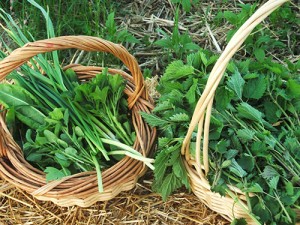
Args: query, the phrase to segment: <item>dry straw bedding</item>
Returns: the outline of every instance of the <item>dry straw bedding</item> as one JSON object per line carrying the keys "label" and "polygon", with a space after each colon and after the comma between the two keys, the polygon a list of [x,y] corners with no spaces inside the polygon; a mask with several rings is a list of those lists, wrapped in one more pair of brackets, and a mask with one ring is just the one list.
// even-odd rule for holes
{"label": "dry straw bedding", "polygon": [[139,182],[133,190],[128,192],[124,192],[112,200],[103,202],[99,202],[87,208],[82,208],[77,206],[69,207],[60,207],[50,202],[39,201],[21,190],[15,188],[0,178],[0,225],[32,224],[35,225],[49,224],[53,225],[70,224],[75,225],[83,224],[87,225],[110,224],[152,224],[201,224],[224,225],[229,223],[203,205],[193,194],[183,190],[173,195],[165,202],[162,201],[160,196],[151,191],[151,179],[147,178]]}

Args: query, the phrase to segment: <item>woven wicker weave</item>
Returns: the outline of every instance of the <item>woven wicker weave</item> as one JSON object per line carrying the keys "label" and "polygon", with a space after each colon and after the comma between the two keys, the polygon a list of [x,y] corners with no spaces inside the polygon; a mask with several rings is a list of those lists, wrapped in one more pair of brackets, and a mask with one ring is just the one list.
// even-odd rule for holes
{"label": "woven wicker weave", "polygon": [[[103,179],[104,192],[100,193],[98,191],[96,171],[79,173],[59,180],[46,183],[45,174],[41,171],[31,166],[25,159],[20,148],[13,139],[5,123],[5,111],[0,115],[0,176],[17,187],[28,192],[38,199],[41,200],[51,201],[61,206],[65,206],[78,205],[83,207],[87,207],[98,201],[102,201],[111,199],[121,192],[132,189],[135,185],[139,177],[143,175],[146,169],[142,162],[126,157],[102,173]],[[88,51],[98,51],[111,53],[122,61],[129,70],[131,75],[119,70],[109,69],[112,74],[117,73],[122,75],[127,81],[125,92],[128,97],[128,103],[132,116],[132,120],[136,133],[137,138],[134,143],[133,148],[140,152],[145,156],[148,156],[153,148],[156,136],[156,130],[148,126],[139,115],[139,111],[149,112],[153,107],[153,101],[148,95],[145,87],[143,77],[137,62],[133,56],[122,46],[99,38],[86,36],[65,36],[29,43],[24,46],[14,51],[7,57],[0,62],[0,81],[3,81],[9,73],[29,60],[36,55],[42,53],[72,48]],[[103,69],[99,67],[74,65],[70,65],[81,79],[88,79],[94,76]]]}
{"label": "woven wicker weave", "polygon": [[[244,41],[255,27],[258,24],[277,8],[289,0],[271,0],[266,3],[251,16],[235,34],[232,38],[216,63],[210,75],[203,93],[196,106],[186,137],[182,146],[182,153],[185,157],[185,163],[190,179],[191,187],[196,196],[205,203],[208,207],[217,212],[230,221],[231,221],[235,218],[246,218],[248,224],[256,224],[252,218],[247,213],[247,205],[245,201],[245,196],[242,191],[234,187],[230,186],[231,191],[227,196],[223,197],[217,193],[212,192],[209,183],[206,178],[209,171],[209,154],[208,156],[209,131],[210,119],[214,96],[216,90],[230,60],[235,53],[240,47]],[[189,146],[194,129],[197,129],[196,152],[195,159],[189,153]],[[199,161],[202,157],[203,164]]]}

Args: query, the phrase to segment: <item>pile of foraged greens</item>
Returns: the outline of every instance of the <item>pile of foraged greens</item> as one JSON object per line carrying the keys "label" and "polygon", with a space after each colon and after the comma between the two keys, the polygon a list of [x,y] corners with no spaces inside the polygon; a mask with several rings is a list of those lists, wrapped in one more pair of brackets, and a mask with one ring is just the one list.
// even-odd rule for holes
{"label": "pile of foraged greens", "polygon": [[[211,169],[208,176],[213,191],[218,192],[222,195],[233,194],[228,188],[227,184],[234,185],[246,193],[250,215],[262,224],[294,224],[296,215],[292,208],[300,208],[300,115],[300,61],[293,63],[287,61],[287,65],[278,64],[267,58],[259,62],[251,60],[230,62],[227,71],[216,92],[210,127],[209,160]],[[154,190],[160,192],[164,199],[174,190],[184,185],[189,188],[187,174],[180,153],[181,145],[187,131],[195,105],[204,89],[209,73],[217,57],[204,50],[187,57],[185,62],[178,60],[171,63],[166,69],[157,88],[161,95],[152,114],[142,113],[143,116],[150,125],[159,127],[160,136],[159,141],[159,149],[155,162],[155,181],[153,185]],[[192,142],[190,152],[194,155],[196,133]],[[249,193],[255,194],[250,197]]]}
{"label": "pile of foraged greens", "polygon": [[[131,120],[124,91],[126,83],[122,76],[108,74],[106,70],[89,81],[83,82],[79,81],[73,70],[61,71],[57,52],[53,52],[45,57],[41,55],[36,56],[31,62],[31,66],[24,64],[19,71],[15,71],[9,75],[8,79],[12,79],[14,84],[0,83],[0,103],[7,109],[6,120],[8,127],[15,131],[15,140],[20,142],[26,159],[46,172],[47,181],[58,179],[65,176],[83,171],[96,170],[100,192],[103,191],[101,169],[111,166],[125,155],[142,161],[151,168],[152,159],[147,159],[140,153],[132,148],[135,138],[135,134]],[[2,10],[0,16],[7,23],[5,29],[15,43],[22,46],[29,41],[9,15]],[[49,37],[54,37],[53,27],[47,13],[34,2],[29,1],[41,9],[47,21]],[[3,52],[1,57],[6,57]]]}

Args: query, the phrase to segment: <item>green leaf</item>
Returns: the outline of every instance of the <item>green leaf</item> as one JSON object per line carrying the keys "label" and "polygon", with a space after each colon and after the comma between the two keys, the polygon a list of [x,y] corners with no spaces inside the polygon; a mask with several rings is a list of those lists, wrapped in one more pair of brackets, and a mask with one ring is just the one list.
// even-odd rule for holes
{"label": "green leaf", "polygon": [[163,186],[161,193],[163,201],[165,201],[169,195],[181,186],[180,180],[178,179],[174,173],[171,173],[167,175],[162,184],[162,188]]}
{"label": "green leaf", "polygon": [[172,109],[176,108],[175,107],[171,102],[167,100],[168,101],[165,101],[158,103],[152,111],[154,113],[155,113],[168,110]]}
{"label": "green leaf", "polygon": [[235,218],[231,223],[230,225],[247,225],[247,221],[243,218],[238,218],[240,219]]}
{"label": "green leaf", "polygon": [[241,140],[243,143],[247,142],[251,140],[253,140],[254,134],[255,136],[255,131],[251,130],[247,128],[243,129],[241,129],[237,130],[237,135]]}
{"label": "green leaf", "polygon": [[157,126],[162,127],[168,124],[170,122],[168,121],[167,121],[158,117],[158,116],[151,114],[146,113],[144,112],[140,112],[140,114],[150,126]]}
{"label": "green leaf", "polygon": [[184,65],[183,61],[179,60],[177,60],[168,65],[164,74],[161,79],[164,81],[175,80],[188,76],[194,73],[194,69],[192,66],[188,65]]}
{"label": "green leaf", "polygon": [[33,106],[34,102],[26,90],[19,86],[15,85],[4,84],[0,84],[0,103],[3,104],[6,108],[14,107],[18,119],[28,126],[34,129],[36,129],[44,123],[45,115],[40,111],[34,107]]}
{"label": "green leaf", "polygon": [[279,175],[279,173],[271,166],[267,165],[264,169],[263,173],[261,173],[261,175],[264,179],[269,180],[270,180],[274,177],[278,177]]}
{"label": "green leaf", "polygon": [[232,159],[232,163],[230,167],[229,168],[230,171],[236,175],[241,178],[245,177],[247,174],[247,172],[239,165],[235,159]]}
{"label": "green leaf", "polygon": [[255,159],[251,156],[245,153],[245,154],[242,155],[237,161],[239,165],[241,165],[242,168],[248,172],[250,172],[254,169],[255,163]]}
{"label": "green leaf", "polygon": [[263,121],[262,116],[263,118],[263,114],[255,108],[248,104],[249,103],[244,102],[240,104],[239,104],[237,108],[238,112],[238,116],[241,118],[245,118],[250,120],[262,123]]}
{"label": "green leaf", "polygon": [[225,182],[224,183],[224,179],[220,178],[215,185],[211,187],[211,191],[219,193],[222,196],[226,196],[226,193],[228,188]]}
{"label": "green leaf", "polygon": [[295,80],[291,79],[289,79],[287,83],[287,88],[289,95],[293,96],[295,98],[300,98],[300,83]]}
{"label": "green leaf", "polygon": [[264,60],[265,56],[265,51],[261,48],[255,48],[254,50],[254,54],[256,58],[259,62],[262,62]]}
{"label": "green leaf", "polygon": [[265,92],[267,87],[267,83],[264,77],[262,76],[257,77],[259,78],[252,79],[246,82],[246,83],[243,90],[243,96],[247,98],[256,99],[261,99]]}
{"label": "green leaf", "polygon": [[164,152],[165,151],[160,151],[155,158],[154,167],[155,167],[154,171],[154,175],[156,182],[160,181],[162,182],[164,178],[167,167],[168,167],[169,155]]}
{"label": "green leaf", "polygon": [[234,96],[234,92],[225,86],[222,86],[216,90],[216,94],[215,99],[216,103],[215,106],[218,111],[222,111],[225,110]]}
{"label": "green leaf", "polygon": [[243,89],[245,82],[240,73],[236,70],[234,74],[230,77],[227,83],[228,87],[233,90],[236,95],[237,95],[241,100],[242,96]]}
{"label": "green leaf", "polygon": [[172,40],[171,42],[170,38],[166,38],[164,39],[158,40],[154,42],[154,44],[160,46],[160,47],[171,48],[172,46]]}
{"label": "green leaf", "polygon": [[43,171],[46,173],[46,181],[48,182],[54,180],[58,180],[64,177],[65,177],[65,176],[64,172],[53,167],[45,167],[47,168]]}
{"label": "green leaf", "polygon": [[177,113],[179,114],[174,114],[174,115],[170,117],[170,121],[175,122],[186,122],[190,121],[190,120],[189,116],[185,113]]}
{"label": "green leaf", "polygon": [[63,109],[61,108],[56,108],[51,112],[49,112],[49,114],[50,118],[54,120],[58,120],[58,121],[64,118]]}
{"label": "green leaf", "polygon": [[191,104],[195,103],[197,99],[196,98],[197,93],[196,90],[197,92],[198,79],[193,78],[193,83],[192,85],[187,92],[185,96],[189,103],[190,104]]}
{"label": "green leaf", "polygon": [[266,119],[268,122],[273,123],[277,122],[281,115],[281,111],[279,109],[279,115],[277,112],[279,108],[278,107],[276,104],[270,101],[266,101],[265,103],[264,101],[264,107]]}
{"label": "green leaf", "polygon": [[258,183],[254,183],[254,184],[247,188],[243,189],[243,192],[250,193],[263,193],[263,189]]}

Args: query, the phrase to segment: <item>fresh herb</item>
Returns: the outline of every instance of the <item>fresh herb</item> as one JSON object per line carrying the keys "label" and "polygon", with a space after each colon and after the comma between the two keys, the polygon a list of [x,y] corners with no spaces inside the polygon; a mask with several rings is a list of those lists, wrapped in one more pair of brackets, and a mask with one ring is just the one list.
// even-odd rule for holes
{"label": "fresh herb", "polygon": [[[126,155],[143,162],[152,169],[152,159],[147,159],[132,147],[135,139],[129,110],[124,92],[126,83],[122,76],[108,74],[107,69],[87,82],[79,81],[73,70],[61,71],[58,59],[58,53],[55,51],[49,54],[39,55],[30,60],[30,64],[23,64],[18,72],[12,72],[8,78],[15,84],[0,83],[0,102],[7,111],[7,123],[11,129],[16,130],[20,129],[21,137],[15,137],[22,143],[26,159],[45,171],[47,181],[83,171],[96,170],[97,174],[99,191],[103,191],[101,169],[111,165]],[[6,24],[5,30],[18,46],[22,46],[29,41],[9,14],[1,10],[0,16]],[[28,1],[41,10],[46,20],[49,37],[54,37],[54,30],[48,13],[33,0]]]}
{"label": "fresh herb", "polygon": [[[253,60],[239,61],[232,61],[228,66],[227,71],[216,92],[210,127],[209,157],[210,169],[208,176],[213,191],[218,192],[222,195],[233,194],[226,184],[233,185],[241,189],[246,195],[250,213],[262,224],[294,224],[296,215],[292,208],[299,208],[300,204],[300,156],[299,152],[300,146],[300,109],[299,105],[300,93],[300,82],[299,77],[300,62],[292,63],[288,66],[275,63],[268,58],[258,62]],[[155,179],[153,187],[155,191],[161,193],[164,200],[173,191],[182,186],[188,187],[187,173],[180,155],[181,143],[186,134],[195,105],[204,89],[211,66],[217,58],[204,50],[186,57],[186,62],[176,61],[170,64],[161,78],[160,83],[157,89],[161,95],[152,114],[141,113],[148,123],[159,128],[160,135],[158,151],[155,163]],[[195,158],[195,133],[192,139],[190,147],[190,154]]]}

